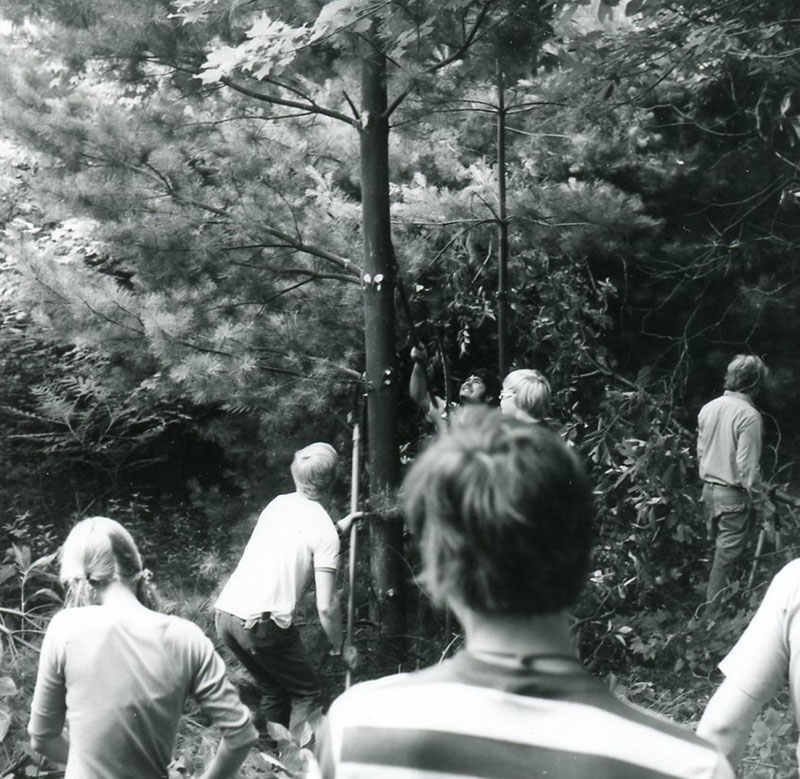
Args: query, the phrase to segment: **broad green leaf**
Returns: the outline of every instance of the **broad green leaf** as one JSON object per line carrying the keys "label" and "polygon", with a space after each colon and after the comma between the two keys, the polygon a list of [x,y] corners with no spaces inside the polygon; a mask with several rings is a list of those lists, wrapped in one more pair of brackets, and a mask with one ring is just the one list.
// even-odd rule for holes
{"label": "broad green leaf", "polygon": [[242,60],[242,54],[239,47],[224,46],[213,50],[207,55],[206,61],[202,64],[202,72],[198,77],[203,84],[213,83],[230,74],[235,68],[239,66]]}

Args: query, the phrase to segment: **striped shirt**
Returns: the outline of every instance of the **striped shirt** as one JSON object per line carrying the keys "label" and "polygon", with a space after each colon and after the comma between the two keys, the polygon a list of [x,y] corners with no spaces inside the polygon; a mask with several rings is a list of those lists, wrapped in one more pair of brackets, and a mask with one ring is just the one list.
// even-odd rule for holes
{"label": "striped shirt", "polygon": [[598,681],[579,668],[564,674],[490,665],[464,652],[449,661],[416,674],[394,676],[356,686],[333,703],[318,751],[324,779],[528,779],[532,777],[606,779],[732,779],[733,773],[725,758],[707,743],[687,730],[617,699]]}

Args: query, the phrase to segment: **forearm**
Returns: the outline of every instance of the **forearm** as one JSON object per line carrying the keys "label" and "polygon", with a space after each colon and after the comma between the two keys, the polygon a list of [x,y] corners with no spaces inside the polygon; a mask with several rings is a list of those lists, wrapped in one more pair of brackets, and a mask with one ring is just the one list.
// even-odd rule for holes
{"label": "forearm", "polygon": [[318,612],[321,625],[331,645],[335,650],[339,650],[343,644],[343,629],[341,609],[338,598],[334,597],[327,608],[318,608]]}
{"label": "forearm", "polygon": [[211,762],[197,779],[227,779],[234,776],[246,758],[250,750],[250,746],[238,747],[233,747],[223,738],[220,742],[216,753]]}
{"label": "forearm", "polygon": [[63,764],[67,764],[69,749],[69,741],[66,732],[62,731],[58,736],[49,739],[31,738],[31,745],[36,752],[42,755],[52,762]]}
{"label": "forearm", "polygon": [[761,702],[754,699],[727,680],[726,680],[711,699],[702,717],[697,729],[698,735],[714,744],[728,759],[734,769],[741,760],[747,745],[754,720],[761,706]]}
{"label": "forearm", "polygon": [[335,523],[338,532],[343,535],[347,534],[351,527],[354,521],[363,517],[363,512],[359,511],[355,511],[350,513],[336,522]]}

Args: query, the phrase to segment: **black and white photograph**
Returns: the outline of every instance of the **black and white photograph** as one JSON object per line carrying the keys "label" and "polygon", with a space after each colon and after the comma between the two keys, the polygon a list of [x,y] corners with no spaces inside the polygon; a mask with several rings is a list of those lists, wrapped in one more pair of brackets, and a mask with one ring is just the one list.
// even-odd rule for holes
{"label": "black and white photograph", "polygon": [[800,283],[800,4],[781,0],[0,0],[0,779],[790,779],[800,774],[800,416]]}

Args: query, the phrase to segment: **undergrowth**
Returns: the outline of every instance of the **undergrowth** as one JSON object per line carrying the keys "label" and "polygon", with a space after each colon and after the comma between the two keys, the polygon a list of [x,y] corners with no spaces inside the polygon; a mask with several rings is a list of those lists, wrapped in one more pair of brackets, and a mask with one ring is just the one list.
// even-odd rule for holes
{"label": "undergrowth", "polygon": [[[574,621],[574,634],[585,664],[619,696],[694,729],[721,678],[716,666],[742,632],[763,594],[763,584],[749,593],[735,586],[728,594],[719,618],[699,620],[692,589],[647,609],[634,602],[627,610],[608,594],[608,581],[596,574],[590,582]],[[34,540],[23,537],[23,521],[2,528],[14,541],[0,563],[0,777],[63,776],[57,768],[40,765],[28,746],[26,729],[38,658],[37,649],[47,621],[57,607],[60,596],[52,553],[60,540],[47,529]],[[145,564],[155,569],[167,610],[199,624],[215,643],[212,608],[215,596],[236,563],[253,526],[256,516],[225,525],[225,531],[213,537],[200,533],[190,514],[171,512],[168,524],[160,525],[149,508],[138,506],[114,512],[131,530],[143,548]],[[379,626],[370,614],[367,560],[359,556],[354,599],[354,638],[359,660],[352,674],[353,682],[428,666],[457,651],[463,642],[456,623],[446,615],[435,613],[421,597],[411,598],[408,623],[412,626],[397,655],[382,654]],[[798,773],[794,750],[798,734],[785,691],[760,712],[740,772],[747,779],[776,779]],[[190,777],[210,760],[220,738],[194,702],[189,703],[179,731],[171,777]],[[346,667],[327,654],[327,643],[317,621],[312,589],[306,591],[296,617],[309,651],[318,665],[326,704],[344,690]],[[254,749],[238,775],[246,779],[302,775],[303,754],[286,739],[283,751],[287,774]],[[218,645],[228,664],[230,677],[246,703],[258,712],[259,693],[244,670]]]}

